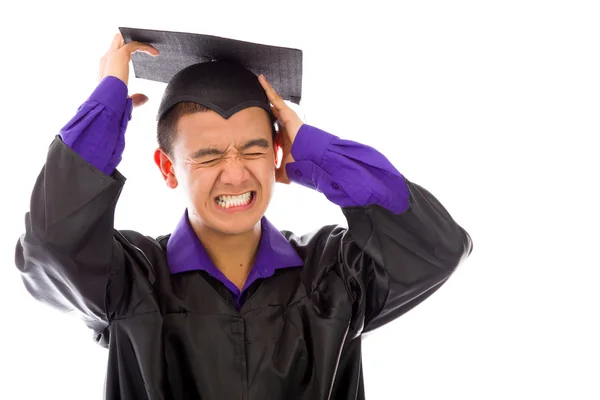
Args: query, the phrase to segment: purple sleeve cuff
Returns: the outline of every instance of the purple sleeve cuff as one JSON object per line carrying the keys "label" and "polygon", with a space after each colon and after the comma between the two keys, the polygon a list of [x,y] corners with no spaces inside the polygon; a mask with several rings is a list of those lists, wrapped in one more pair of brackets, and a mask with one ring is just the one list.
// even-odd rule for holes
{"label": "purple sleeve cuff", "polygon": [[[128,89],[124,82],[113,76],[106,76],[96,88],[89,98],[89,101],[97,102],[105,106],[118,116],[122,116],[126,110],[128,97]],[[128,121],[131,119],[131,111],[127,116]]]}
{"label": "purple sleeve cuff", "polygon": [[323,193],[328,199],[341,207],[362,206],[377,204],[397,214],[404,212],[409,206],[409,192],[405,179],[382,154],[370,147],[351,141],[345,140],[314,127],[304,124],[300,129],[295,139],[291,152],[296,162],[286,164],[286,171],[290,180]]}
{"label": "purple sleeve cuff", "polygon": [[291,151],[293,158],[297,161],[301,161],[308,160],[320,165],[325,154],[328,150],[333,140],[338,138],[337,137],[324,131],[304,123],[301,127],[294,141]]}

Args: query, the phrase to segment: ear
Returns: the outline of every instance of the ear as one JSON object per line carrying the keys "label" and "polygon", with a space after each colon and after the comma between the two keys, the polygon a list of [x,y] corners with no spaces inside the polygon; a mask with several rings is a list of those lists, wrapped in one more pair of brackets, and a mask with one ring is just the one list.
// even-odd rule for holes
{"label": "ear", "polygon": [[167,154],[159,148],[155,150],[154,156],[154,160],[160,171],[168,187],[173,189],[177,187],[178,183],[176,176],[175,176],[173,164],[171,160]]}
{"label": "ear", "polygon": [[274,159],[275,164],[276,168],[279,168],[279,164],[281,156],[282,150],[279,141],[280,138],[279,135],[276,135],[273,143]]}

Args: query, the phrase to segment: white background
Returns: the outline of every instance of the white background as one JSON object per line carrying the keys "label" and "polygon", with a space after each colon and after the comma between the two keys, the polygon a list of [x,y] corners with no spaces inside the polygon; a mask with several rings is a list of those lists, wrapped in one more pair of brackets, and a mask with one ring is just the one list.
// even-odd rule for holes
{"label": "white background", "polygon": [[[26,293],[14,265],[14,247],[23,229],[31,188],[43,164],[49,143],[96,86],[97,64],[120,26],[205,33],[262,43],[300,48],[304,51],[303,111],[307,122],[342,137],[374,146],[387,156],[406,177],[430,190],[473,237],[474,253],[446,285],[422,305],[364,339],[364,369],[367,399],[600,399],[599,244],[598,148],[600,88],[600,14],[592,1],[455,1],[381,2],[283,2],[164,2],[157,5],[147,1],[100,2],[11,2],[0,10],[1,47],[2,211],[0,289],[1,318],[0,397],[4,399],[101,399],[107,353],[93,342],[91,333],[78,321],[35,302]],[[172,231],[183,210],[180,195],[166,188],[151,158],[155,143],[155,115],[164,86],[132,78],[129,91],[148,94],[151,102],[135,111],[127,133],[127,145],[120,171],[128,178],[116,215],[116,226],[155,236]],[[267,215],[278,228],[303,233],[328,223],[345,223],[342,213],[321,194],[296,185],[279,187]]]}

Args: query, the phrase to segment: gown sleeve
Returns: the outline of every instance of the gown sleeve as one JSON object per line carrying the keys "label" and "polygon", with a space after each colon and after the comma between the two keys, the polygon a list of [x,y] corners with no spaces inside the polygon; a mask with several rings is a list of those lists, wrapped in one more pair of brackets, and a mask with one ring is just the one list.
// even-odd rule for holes
{"label": "gown sleeve", "polygon": [[324,227],[310,238],[306,247],[316,249],[324,254],[333,254],[334,262],[321,262],[331,264],[343,282],[346,290],[353,302],[351,328],[355,333],[365,333],[399,317],[426,299],[444,283],[472,251],[472,240],[468,233],[456,223],[441,203],[427,190],[403,177],[381,153],[372,148],[352,141],[344,140],[311,126],[303,125],[292,147],[292,154],[296,162],[286,165],[286,172],[292,181],[319,191],[340,207],[349,224],[347,229],[336,226]]}
{"label": "gown sleeve", "polygon": [[15,261],[26,289],[36,300],[65,312],[76,311],[91,329],[98,332],[106,327],[123,291],[124,279],[124,264],[123,237],[114,228],[114,216],[115,208],[126,179],[114,168],[121,156],[118,141],[119,131],[124,129],[123,115],[115,115],[115,110],[119,107],[121,114],[125,112],[126,91],[121,94],[121,106],[114,105],[115,94],[101,91],[102,83],[95,92],[96,97],[107,99],[104,105],[93,99],[82,106],[76,115],[54,139],[49,147],[45,163],[36,181],[31,195],[29,212],[25,214],[25,232],[19,239],[16,246]]}

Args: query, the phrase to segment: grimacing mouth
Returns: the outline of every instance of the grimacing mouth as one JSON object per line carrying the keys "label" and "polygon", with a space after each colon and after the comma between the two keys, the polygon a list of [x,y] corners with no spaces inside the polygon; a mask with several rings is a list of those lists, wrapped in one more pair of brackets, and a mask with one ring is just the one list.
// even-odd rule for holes
{"label": "grimacing mouth", "polygon": [[237,196],[242,195],[249,192],[250,194],[250,196],[249,203],[253,201],[255,199],[256,195],[256,191],[250,190],[252,191],[247,191],[236,195],[224,194],[219,195],[214,197],[213,201],[218,204],[219,202],[219,198],[222,196]]}

